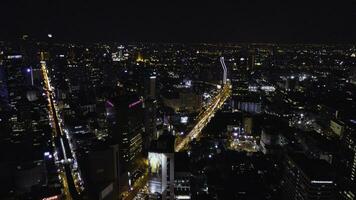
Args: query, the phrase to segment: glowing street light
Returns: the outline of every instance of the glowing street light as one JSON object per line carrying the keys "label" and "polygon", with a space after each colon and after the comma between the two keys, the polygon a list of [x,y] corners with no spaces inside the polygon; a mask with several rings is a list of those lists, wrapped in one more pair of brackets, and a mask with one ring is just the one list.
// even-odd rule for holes
{"label": "glowing street light", "polygon": [[30,73],[31,81],[31,85],[33,86],[34,85],[33,74],[33,70],[31,66],[25,70],[27,71],[25,72]]}

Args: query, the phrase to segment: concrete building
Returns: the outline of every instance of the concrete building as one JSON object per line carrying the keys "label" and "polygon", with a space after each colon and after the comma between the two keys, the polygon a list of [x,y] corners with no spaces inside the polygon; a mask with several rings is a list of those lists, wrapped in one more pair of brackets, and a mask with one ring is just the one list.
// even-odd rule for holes
{"label": "concrete building", "polygon": [[327,162],[323,160],[309,159],[303,154],[291,154],[286,157],[284,164],[284,170],[282,184],[283,198],[293,200],[332,200],[336,199],[336,185],[331,166]]}
{"label": "concrete building", "polygon": [[149,186],[150,199],[174,200],[174,162],[175,164],[174,157],[174,137],[170,135],[162,135],[151,148],[148,154],[149,166],[149,176],[150,176],[148,184]]}
{"label": "concrete building", "polygon": [[84,178],[84,182],[87,188],[89,199],[108,200],[114,200],[118,199],[119,195],[119,179],[120,175],[119,154],[119,150],[118,145],[110,146],[103,144],[98,144],[93,146],[86,152],[81,154],[79,158],[82,173]]}

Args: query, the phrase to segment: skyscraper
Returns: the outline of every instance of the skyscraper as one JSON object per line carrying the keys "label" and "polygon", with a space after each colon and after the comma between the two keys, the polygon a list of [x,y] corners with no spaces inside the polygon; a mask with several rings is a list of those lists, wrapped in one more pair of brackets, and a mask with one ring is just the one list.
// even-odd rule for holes
{"label": "skyscraper", "polygon": [[156,76],[154,75],[150,75],[149,78],[146,78],[145,83],[145,102],[144,100],[145,108],[145,117],[144,121],[145,125],[145,131],[143,139],[144,145],[144,150],[148,149],[152,140],[157,139],[156,117],[157,106],[156,93]]}
{"label": "skyscraper", "polygon": [[149,172],[150,178],[148,182],[149,188],[150,197],[154,199],[160,198],[160,196],[162,200],[174,200],[174,137],[168,134],[164,134],[156,141],[155,145],[152,146],[148,154],[149,166]]}
{"label": "skyscraper", "polygon": [[284,171],[282,183],[282,187],[284,199],[297,200],[332,200],[336,199],[336,186],[332,172],[333,172],[331,167],[326,161],[322,160],[309,159],[305,155],[301,154],[292,154],[287,156],[284,165]]}
{"label": "skyscraper", "polygon": [[119,161],[119,150],[118,145],[110,146],[106,144],[101,144],[99,143],[92,146],[84,152],[82,152],[80,157],[81,169],[88,192],[91,199],[110,200],[118,199],[119,187],[119,175],[120,177],[119,168],[120,168]]}
{"label": "skyscraper", "polygon": [[120,154],[120,160],[122,161],[123,167],[129,167],[134,159],[141,153],[142,149],[143,120],[143,109],[142,107],[143,99],[135,95],[130,94],[126,94],[113,99],[114,100],[107,101],[107,115],[109,119],[110,123],[110,135],[119,146]]}

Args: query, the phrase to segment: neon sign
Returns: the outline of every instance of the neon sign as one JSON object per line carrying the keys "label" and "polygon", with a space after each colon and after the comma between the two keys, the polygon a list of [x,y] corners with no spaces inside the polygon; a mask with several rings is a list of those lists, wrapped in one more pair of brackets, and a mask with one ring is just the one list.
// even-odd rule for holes
{"label": "neon sign", "polygon": [[137,101],[130,104],[129,105],[128,107],[131,108],[143,102],[143,100],[141,99]]}

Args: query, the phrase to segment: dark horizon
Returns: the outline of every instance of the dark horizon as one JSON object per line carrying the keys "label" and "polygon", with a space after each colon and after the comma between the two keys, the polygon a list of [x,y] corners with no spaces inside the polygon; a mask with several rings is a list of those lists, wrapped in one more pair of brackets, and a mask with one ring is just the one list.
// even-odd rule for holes
{"label": "dark horizon", "polygon": [[147,3],[110,1],[93,3],[79,1],[73,2],[66,1],[56,2],[39,0],[35,2],[16,1],[12,2],[1,2],[0,7],[2,8],[0,25],[4,28],[0,35],[0,40],[5,40],[17,38],[24,34],[39,38],[44,37],[51,32],[57,40],[79,42],[105,42],[112,41],[133,42],[137,41],[144,42],[228,42],[297,43],[356,43],[356,28],[353,24],[356,18],[355,2],[345,0],[341,2],[333,3],[315,1],[311,2],[304,1],[292,2],[275,1],[261,2],[256,1],[220,2],[200,2],[190,3],[185,1],[180,3]]}

